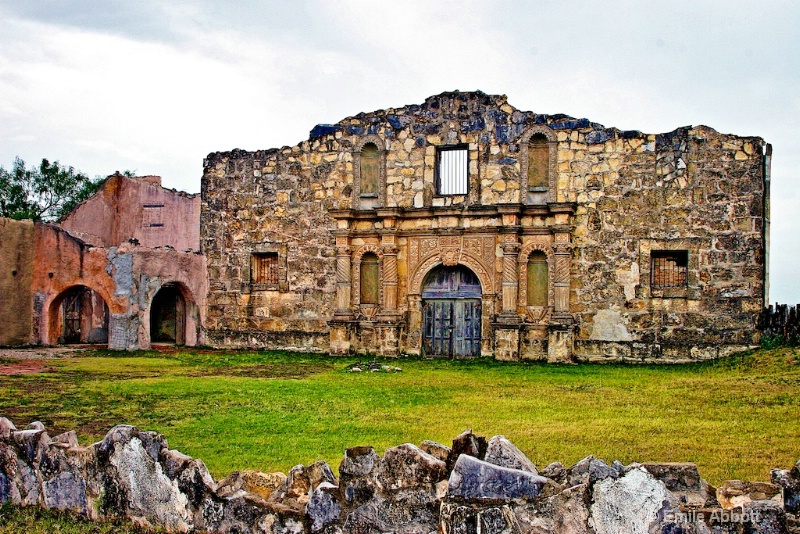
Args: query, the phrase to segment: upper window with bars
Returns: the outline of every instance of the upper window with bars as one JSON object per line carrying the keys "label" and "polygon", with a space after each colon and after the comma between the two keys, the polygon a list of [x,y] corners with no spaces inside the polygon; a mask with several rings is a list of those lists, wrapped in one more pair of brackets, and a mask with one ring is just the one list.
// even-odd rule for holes
{"label": "upper window with bars", "polygon": [[276,285],[280,282],[279,257],[277,253],[267,252],[269,253],[255,253],[252,255],[251,270],[251,279],[254,284]]}
{"label": "upper window with bars", "polygon": [[650,279],[652,288],[663,288],[688,287],[688,251],[684,250],[657,250],[651,252],[651,277]]}
{"label": "upper window with bars", "polygon": [[437,150],[437,172],[436,176],[437,194],[442,196],[451,195],[466,195],[468,192],[468,172],[469,152],[467,146],[455,145],[457,146],[439,147]]}

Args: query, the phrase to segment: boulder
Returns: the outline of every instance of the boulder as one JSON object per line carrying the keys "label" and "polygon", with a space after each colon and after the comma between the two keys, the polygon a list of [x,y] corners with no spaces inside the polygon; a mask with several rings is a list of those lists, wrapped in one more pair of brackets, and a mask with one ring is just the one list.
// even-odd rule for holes
{"label": "boulder", "polygon": [[11,437],[12,441],[23,454],[25,461],[30,464],[37,463],[46,449],[50,442],[50,438],[44,429],[35,428],[12,432]]}
{"label": "boulder", "polygon": [[573,486],[583,484],[593,485],[598,481],[608,478],[618,478],[619,474],[616,470],[601,460],[590,455],[578,462],[567,470],[566,479],[569,486]]}
{"label": "boulder", "polygon": [[308,466],[298,465],[291,469],[283,485],[284,492],[287,498],[302,498],[309,498],[315,487],[324,482],[336,485],[337,481],[333,473],[328,464],[322,461],[318,461]]}
{"label": "boulder", "polygon": [[525,454],[504,436],[498,435],[493,437],[489,440],[484,460],[488,462],[499,466],[526,471],[536,474],[539,474],[534,464],[529,460]]}
{"label": "boulder", "polygon": [[462,455],[458,459],[450,476],[448,484],[447,496],[473,500],[495,499],[499,500],[522,499],[533,499],[541,493],[547,479],[530,472],[498,466],[467,455]]}
{"label": "boulder", "polygon": [[338,500],[338,487],[326,482],[322,482],[315,489],[306,508],[306,513],[311,523],[311,532],[320,532],[328,525],[338,520],[342,508]]}
{"label": "boulder", "polygon": [[546,499],[516,507],[514,511],[521,532],[536,534],[594,534],[589,525],[590,514],[588,504],[591,500],[591,493],[588,484],[583,484],[576,486],[570,487]]}
{"label": "boulder", "polygon": [[106,486],[106,490],[110,490],[118,497],[111,503],[122,508],[112,512],[163,526],[170,530],[183,532],[189,530],[190,513],[188,499],[166,475],[160,463],[154,460],[150,452],[143,442],[129,429],[122,429],[116,433],[113,428],[104,441],[110,453],[108,463],[113,469],[114,484]]}
{"label": "boulder", "polygon": [[540,474],[559,483],[565,482],[567,473],[565,468],[561,462],[556,461],[546,466]]}
{"label": "boulder", "polygon": [[378,480],[382,488],[386,490],[396,490],[404,488],[415,487],[434,484],[446,478],[446,464],[442,461],[423,451],[411,443],[407,443],[402,445],[388,449],[384,454],[381,468],[378,474]]}
{"label": "boulder", "polygon": [[722,508],[729,510],[740,507],[746,503],[754,501],[773,501],[783,506],[782,488],[780,485],[761,482],[750,482],[738,480],[727,480],[717,488],[716,494],[717,500]]}
{"label": "boulder", "polygon": [[447,463],[448,472],[452,470],[461,454],[471,456],[482,460],[485,456],[486,450],[488,445],[485,437],[476,435],[470,429],[457,436],[453,441],[451,451]]}
{"label": "boulder", "polygon": [[10,439],[12,433],[17,430],[15,426],[12,421],[4,417],[0,417],[0,440],[6,441]]}
{"label": "boulder", "polygon": [[87,504],[86,481],[79,475],[68,471],[64,471],[46,481],[43,481],[43,486],[44,504],[46,508],[52,509],[71,510],[85,515],[87,512]]}
{"label": "boulder", "polygon": [[661,481],[657,480],[643,468],[638,467],[629,471],[621,478],[608,477],[595,483],[593,489],[593,503],[591,507],[592,521],[596,534],[648,534],[655,531],[661,532],[661,524],[667,516],[675,513],[678,509],[677,500]]}
{"label": "boulder", "polygon": [[744,532],[750,533],[767,534],[785,534],[787,531],[787,519],[786,514],[782,506],[777,502],[766,500],[746,502],[742,508],[742,516],[744,520]]}
{"label": "boulder", "polygon": [[457,503],[442,503],[439,521],[441,534],[463,534],[472,533],[493,534],[515,534],[519,532],[528,532],[525,530],[521,530],[513,511],[508,505],[482,507],[470,506]]}
{"label": "boulder", "polygon": [[344,458],[339,467],[340,481],[339,485],[346,502],[351,505],[361,504],[371,499],[378,488],[377,475],[382,461],[372,446],[360,446],[346,449]]}
{"label": "boulder", "polygon": [[241,472],[240,475],[243,482],[242,487],[244,490],[258,495],[265,499],[269,498],[271,494],[284,485],[287,479],[287,475],[279,472],[271,473],[265,473],[258,471],[247,470]]}
{"label": "boulder", "polygon": [[418,490],[399,490],[391,499],[376,495],[366,503],[356,508],[348,515],[343,527],[345,533],[378,533],[433,534],[437,532],[438,502],[430,492]]}
{"label": "boulder", "polygon": [[446,463],[451,452],[451,448],[435,441],[425,440],[420,444],[419,448],[434,457]]}
{"label": "boulder", "polygon": [[773,469],[771,472],[771,483],[783,487],[783,494],[785,511],[792,514],[798,514],[800,511],[800,462],[799,460],[791,470],[785,470]]}
{"label": "boulder", "polygon": [[682,506],[690,508],[699,508],[716,505],[716,489],[709,485],[700,475],[696,463],[647,463],[639,464],[655,478],[663,482],[667,488],[677,497]]}

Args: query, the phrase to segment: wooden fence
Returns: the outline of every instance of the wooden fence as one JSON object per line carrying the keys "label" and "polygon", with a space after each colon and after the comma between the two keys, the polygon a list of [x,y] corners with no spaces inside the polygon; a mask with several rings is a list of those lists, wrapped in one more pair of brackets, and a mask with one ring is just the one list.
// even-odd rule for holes
{"label": "wooden fence", "polygon": [[786,343],[792,345],[797,345],[800,341],[800,315],[799,306],[791,306],[783,304],[777,304],[764,308],[760,314],[757,326],[765,338],[771,338],[775,339],[778,335]]}

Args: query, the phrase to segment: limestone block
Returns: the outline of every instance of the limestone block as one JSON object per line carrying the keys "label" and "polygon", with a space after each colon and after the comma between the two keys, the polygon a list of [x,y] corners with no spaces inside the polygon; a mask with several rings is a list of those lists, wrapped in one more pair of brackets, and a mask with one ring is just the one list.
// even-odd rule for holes
{"label": "limestone block", "polygon": [[610,478],[617,478],[619,475],[616,469],[613,468],[601,460],[589,455],[571,467],[567,471],[566,478],[569,485],[573,486],[581,484],[587,484],[591,486],[597,482]]}
{"label": "limestone block", "polygon": [[635,468],[619,479],[607,478],[595,484],[593,492],[593,503],[591,507],[592,521],[596,534],[648,534],[655,531],[661,532],[660,526],[666,516],[678,508],[677,500],[661,481],[656,480],[643,468]]}
{"label": "limestone block", "polygon": [[446,478],[447,473],[445,462],[436,458],[410,443],[388,449],[384,454],[382,468],[377,476],[382,488],[390,490],[434,484]]}
{"label": "limestone block", "polygon": [[342,507],[338,500],[338,488],[332,484],[323,481],[314,491],[306,508],[306,514],[311,522],[311,532],[317,532],[321,531],[330,524],[336,521],[339,517]]}
{"label": "limestone block", "polygon": [[486,500],[533,499],[539,495],[548,480],[530,472],[502,467],[480,460],[468,455],[460,455],[450,476],[448,485],[447,496],[473,500]]}
{"label": "limestone block", "polygon": [[797,514],[800,509],[800,462],[799,460],[791,470],[785,470],[773,469],[771,472],[771,483],[783,487],[784,508],[787,512]]}
{"label": "limestone block", "polygon": [[738,480],[727,480],[720,485],[717,489],[716,496],[719,503],[722,508],[730,510],[736,508],[753,501],[771,501],[783,505],[782,487],[779,485],[760,482],[750,482]]}
{"label": "limestone block", "polygon": [[451,448],[440,443],[430,440],[425,440],[420,444],[419,448],[434,457],[446,463],[451,452]]}
{"label": "limestone block", "polygon": [[459,456],[463,454],[475,457],[479,459],[483,459],[488,445],[485,437],[473,434],[470,428],[462,433],[453,440],[451,452],[447,461],[448,471],[452,470]]}
{"label": "limestone block", "polygon": [[179,491],[177,483],[170,480],[163,471],[162,466],[153,459],[138,436],[134,436],[127,440],[115,442],[108,463],[116,469],[117,477],[115,481],[122,490],[120,505],[125,508],[115,511],[134,519],[139,518],[153,524],[158,524],[175,531],[184,532],[190,530],[190,514],[187,497]]}
{"label": "limestone block", "polygon": [[528,459],[526,455],[503,435],[496,435],[489,440],[485,457],[485,461],[499,466],[526,471],[530,472],[534,474],[539,474],[534,464]]}
{"label": "limestone block", "polygon": [[370,445],[346,449],[344,458],[339,467],[340,481],[340,487],[347,503],[361,503],[370,499],[374,494],[378,486],[377,475],[381,465],[381,459]]}
{"label": "limestone block", "polygon": [[11,436],[11,435],[16,429],[12,421],[4,417],[0,417],[0,440],[7,441]]}

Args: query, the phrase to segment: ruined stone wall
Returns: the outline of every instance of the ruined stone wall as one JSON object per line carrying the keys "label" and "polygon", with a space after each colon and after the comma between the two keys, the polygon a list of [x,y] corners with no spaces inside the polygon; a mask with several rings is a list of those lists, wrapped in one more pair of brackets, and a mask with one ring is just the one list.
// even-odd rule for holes
{"label": "ruined stone wall", "polygon": [[168,246],[180,251],[199,251],[199,228],[200,196],[163,188],[159,176],[150,176],[131,178],[119,175],[112,175],[104,182],[97,194],[83,202],[59,223],[62,227],[83,240],[96,246],[114,247],[134,238],[141,246],[150,248]]}
{"label": "ruined stone wall", "polygon": [[[206,162],[202,184],[203,206],[201,218],[203,252],[208,263],[209,293],[206,326],[209,342],[218,346],[267,346],[275,344],[307,350],[325,350],[327,346],[327,320],[332,316],[335,275],[334,222],[327,210],[349,203],[350,187],[343,178],[352,167],[347,150],[337,153],[338,141],[331,139],[324,144],[318,141],[304,143],[298,147],[251,153],[240,151],[210,154]],[[279,280],[274,284],[251,283],[251,257],[254,252],[276,253],[281,267]]]}
{"label": "ruined stone wall", "polygon": [[[683,360],[721,356],[756,342],[755,320],[764,303],[763,172],[762,139],[724,135],[703,126],[694,128],[682,128],[668,134],[624,136],[599,144],[586,142],[592,132],[559,132],[559,169],[569,169],[578,208],[575,219],[571,308],[579,323],[575,354],[586,359],[616,358],[642,360]],[[655,250],[684,250],[688,252],[688,285],[684,288],[653,289],[651,278],[651,252]]]}
{"label": "ruined stone wall", "polygon": [[[608,128],[585,119],[520,111],[508,104],[505,96],[454,92],[430,97],[422,104],[358,114],[333,125],[317,125],[308,140],[292,147],[255,152],[235,151],[210,154],[204,164],[201,224],[203,250],[209,261],[209,342],[219,346],[282,346],[321,350],[391,353],[420,353],[420,287],[426,273],[439,264],[459,263],[474,271],[483,285],[481,353],[504,359],[534,358],[625,359],[640,361],[678,361],[719,356],[755,343],[755,319],[764,299],[764,142],[758,138],[720,134],[707,127],[688,127],[658,135]],[[468,192],[464,195],[436,195],[437,148],[457,145],[468,149]],[[650,272],[652,251],[678,251],[687,257],[687,282],[678,288],[653,288]],[[538,310],[527,306],[525,260],[536,249],[546,254],[550,276],[547,305]],[[362,306],[358,299],[360,259],[367,252],[380,256],[382,279],[380,306]],[[375,143],[380,155],[380,189],[374,199],[361,196],[360,153],[366,144]],[[547,139],[548,184],[536,190],[528,188],[529,140],[536,134]],[[280,263],[280,281],[265,285],[251,281],[253,254],[276,254]]]}
{"label": "ruined stone wall", "polygon": [[35,247],[34,226],[31,221],[17,221],[6,218],[0,218],[0,326],[0,346],[9,345],[25,345],[32,342],[33,301],[31,287],[33,272],[33,260]]}
{"label": "ruined stone wall", "polygon": [[695,463],[606,463],[590,455],[567,469],[557,461],[540,470],[503,435],[488,439],[466,430],[448,446],[431,441],[388,448],[381,457],[371,446],[347,448],[337,474],[324,462],[294,466],[288,474],[239,471],[215,482],[202,462],[169,448],[165,436],[126,425],[115,426],[100,443],[81,447],[73,430],[51,438],[40,421],[18,431],[10,420],[0,416],[0,503],[69,510],[92,519],[127,518],[141,525],[161,527],[170,532],[183,532],[300,534],[305,533],[350,534],[378,532],[389,534],[540,534],[751,533],[776,534],[800,532],[800,460],[791,470],[772,469],[770,483],[729,480],[715,488],[702,478]]}
{"label": "ruined stone wall", "polygon": [[142,318],[137,326],[137,348],[145,349],[150,347],[150,321],[151,305],[156,294],[166,284],[176,285],[185,301],[185,345],[190,346],[206,344],[203,326],[206,310],[206,296],[208,292],[208,278],[204,257],[199,253],[184,253],[168,248],[146,249],[142,247],[135,247],[132,252],[131,315],[138,315]]}

